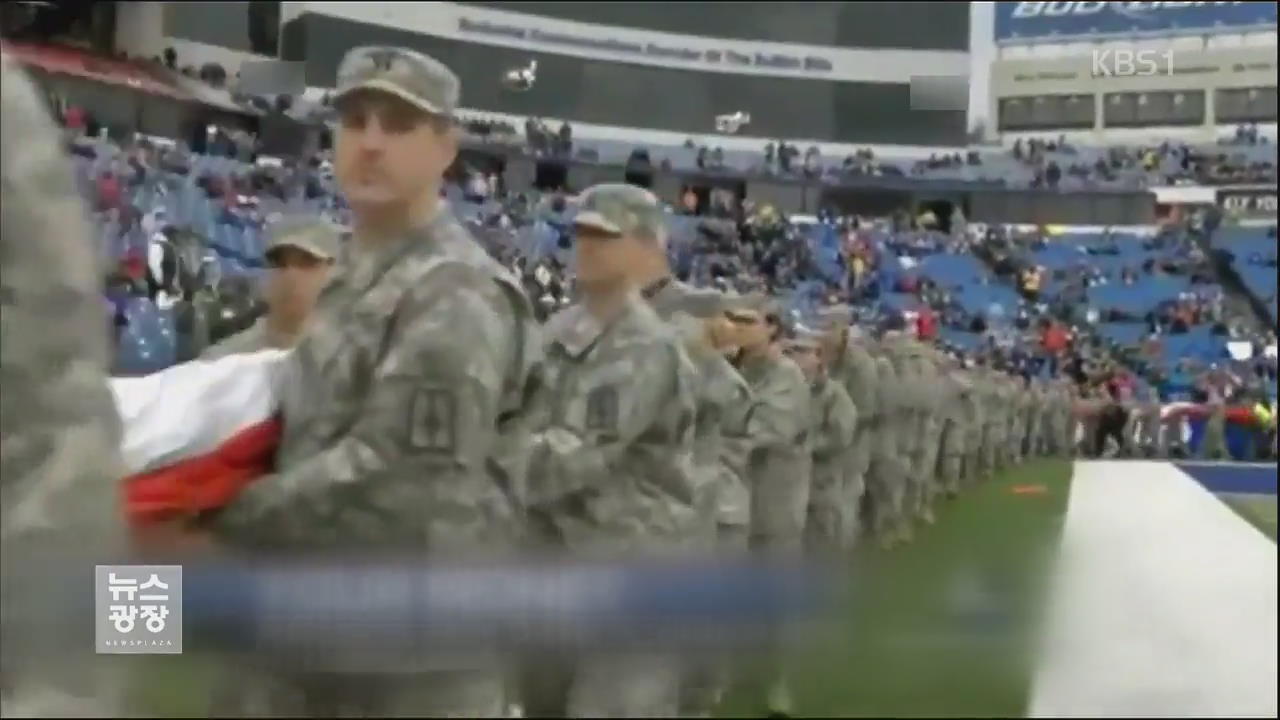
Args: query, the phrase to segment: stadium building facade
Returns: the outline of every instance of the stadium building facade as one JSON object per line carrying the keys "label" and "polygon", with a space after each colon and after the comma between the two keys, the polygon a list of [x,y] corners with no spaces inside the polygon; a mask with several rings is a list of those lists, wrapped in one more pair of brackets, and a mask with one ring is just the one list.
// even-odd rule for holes
{"label": "stadium building facade", "polygon": [[[800,14],[780,3],[702,3],[689,7],[635,3],[530,3],[517,6],[497,3],[417,3],[379,4],[333,3],[274,3],[280,9],[269,14],[258,8],[272,3],[167,3],[161,38],[184,54],[230,65],[273,49],[277,58],[304,63],[308,87],[332,88],[339,59],[354,44],[384,44],[411,47],[439,58],[462,75],[464,108],[479,112],[561,119],[595,126],[699,134],[715,133],[714,117],[740,111],[752,117],[741,136],[835,143],[955,146],[965,143],[969,28],[967,3],[904,3],[888,14],[852,3],[815,4]],[[512,92],[499,81],[505,71],[538,61],[538,83],[526,92]],[[913,81],[918,102],[922,85],[944,85],[945,109],[921,109],[913,103]],[[253,40],[269,24],[276,23],[278,43]]]}
{"label": "stadium building facade", "polygon": [[1073,141],[1106,144],[1159,137],[1211,142],[1226,133],[1221,127],[1256,122],[1273,138],[1277,116],[1276,11],[1275,3],[1231,2],[1164,3],[1153,2],[998,2],[994,13],[997,56],[990,69],[990,133],[1010,142],[1023,134],[1063,134]]}

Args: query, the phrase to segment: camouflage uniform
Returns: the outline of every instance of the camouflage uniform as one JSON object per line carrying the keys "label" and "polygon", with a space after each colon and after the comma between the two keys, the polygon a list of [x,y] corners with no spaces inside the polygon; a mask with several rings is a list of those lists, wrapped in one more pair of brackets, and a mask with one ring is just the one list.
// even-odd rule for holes
{"label": "camouflage uniform", "polygon": [[[307,252],[317,259],[334,262],[339,255],[341,246],[340,235],[336,228],[325,222],[309,218],[290,218],[273,224],[268,230],[267,255],[286,247],[296,248]],[[281,349],[292,347],[298,338],[283,337],[272,332],[267,316],[259,318],[251,327],[224,339],[200,353],[201,360],[211,360],[234,354],[251,353],[270,348]]]}
{"label": "camouflage uniform", "polygon": [[910,341],[900,335],[885,338],[883,345],[895,371],[900,401],[893,425],[903,484],[901,512],[899,516],[898,537],[904,540],[912,536],[912,521],[922,513],[925,496],[922,464],[926,420],[924,409],[924,379],[915,360],[915,353]]}
{"label": "camouflage uniform", "polygon": [[918,474],[921,491],[918,515],[932,524],[934,503],[941,490],[939,485],[938,466],[945,413],[948,409],[943,404],[944,387],[931,349],[922,347],[916,361],[920,382],[922,415],[922,440],[919,456]]}
{"label": "camouflage uniform", "polygon": [[938,405],[941,430],[939,444],[939,457],[938,470],[940,487],[948,496],[955,497],[960,491],[971,417],[972,388],[962,372],[951,363],[944,363],[940,369]]}
{"label": "camouflage uniform", "polygon": [[880,409],[877,403],[875,361],[867,351],[860,336],[854,337],[855,328],[848,328],[846,316],[836,318],[843,336],[828,371],[832,379],[842,384],[853,403],[858,415],[854,443],[846,469],[846,507],[852,518],[845,528],[851,533],[844,540],[845,547],[853,547],[859,534],[856,530],[861,523],[863,498],[866,488],[866,476],[871,463],[872,447],[877,427],[882,423]]}
{"label": "camouflage uniform", "polygon": [[6,55],[0,55],[0,170],[4,179],[0,206],[0,414],[0,560],[0,713],[7,717],[118,717],[125,713],[123,671],[132,665],[114,656],[93,654],[93,619],[68,610],[41,580],[49,574],[46,564],[65,553],[67,560],[51,565],[70,574],[77,588],[92,587],[95,563],[122,562],[125,542],[118,484],[125,471],[119,455],[120,426],[108,382],[108,327],[102,312],[102,269],[59,135],[45,110],[40,93]]}
{"label": "camouflage uniform", "polygon": [[[680,335],[635,293],[614,314],[600,319],[582,305],[574,305],[548,322],[547,379],[554,392],[548,399],[545,419],[540,422],[530,466],[530,488],[534,517],[545,539],[572,555],[613,558],[640,555],[682,555],[706,546],[709,498],[714,499],[705,466],[698,467],[696,434],[700,379]],[[676,659],[650,653],[619,653],[579,659],[572,670],[561,713],[571,717],[633,717],[672,716],[678,711],[684,670]],[[587,191],[575,223],[620,236],[661,213],[650,194],[618,186],[600,186]]]}
{"label": "camouflage uniform", "polygon": [[983,479],[988,479],[998,470],[999,450],[1001,443],[1000,430],[1004,411],[1003,404],[996,373],[989,368],[984,368],[980,375],[982,386],[984,428],[980,453],[980,471]]}
{"label": "camouflage uniform", "polygon": [[880,409],[880,426],[873,429],[872,458],[867,477],[867,491],[870,507],[870,523],[875,534],[883,546],[896,541],[902,522],[905,467],[898,446],[897,433],[901,432],[900,416],[903,411],[897,375],[889,358],[882,354],[875,356],[876,370],[876,407]]}
{"label": "camouflage uniform", "polygon": [[[508,553],[521,538],[530,400],[537,389],[542,346],[532,310],[517,280],[494,261],[441,205],[430,219],[404,231],[400,239],[374,247],[355,247],[319,296],[310,325],[290,357],[280,396],[284,426],[275,472],[256,481],[217,517],[214,525],[227,543],[248,548],[408,549],[432,559]],[[458,714],[489,717],[506,712],[505,673],[496,653],[479,647],[472,657],[419,658],[390,653],[376,659],[361,658],[360,670],[381,676],[382,688],[369,705],[342,709],[365,714]],[[452,72],[432,59],[406,50],[359,48],[350,52],[339,70],[339,91],[397,88],[397,95],[433,113],[451,115],[459,86]],[[317,669],[351,671],[346,658],[313,658]]]}
{"label": "camouflage uniform", "polygon": [[751,495],[751,543],[754,548],[766,552],[794,552],[801,548],[810,492],[811,463],[809,430],[810,390],[800,370],[788,357],[747,357],[739,366],[739,370],[751,387],[758,403],[751,417],[748,432],[754,442],[747,473]]}
{"label": "camouflage uniform", "polygon": [[[769,558],[794,556],[802,552],[809,500],[812,464],[810,426],[811,391],[803,373],[793,361],[770,348],[765,354],[740,357],[737,367],[752,389],[757,402],[747,428],[753,445],[747,469],[751,499],[750,543],[753,553]],[[786,712],[791,701],[783,670],[781,643],[786,642],[779,635],[779,646],[765,652],[767,658],[764,676],[757,685],[768,688],[770,710]],[[762,315],[781,315],[780,311],[772,300],[763,297],[755,304]]]}
{"label": "camouflage uniform", "polygon": [[[811,484],[806,527],[806,547],[821,552],[829,552],[842,548],[847,537],[856,536],[857,528],[848,528],[845,524],[857,522],[857,514],[850,509],[846,485],[847,469],[851,462],[857,425],[857,410],[842,384],[822,373],[812,384],[810,411],[812,423],[813,453]],[[812,344],[816,351],[817,343],[815,339]]]}
{"label": "camouflage uniform", "polygon": [[[729,549],[744,550],[749,516],[749,498],[741,475],[745,461],[743,442],[747,432],[746,423],[752,402],[751,391],[745,380],[720,352],[706,344],[704,321],[730,309],[731,301],[719,292],[696,289],[668,277],[647,288],[644,295],[658,315],[669,322],[674,321],[685,338],[686,349],[697,370],[697,396],[696,461],[701,479],[699,486],[699,508],[706,519],[713,543]],[[733,452],[726,449],[726,443],[734,444]]]}

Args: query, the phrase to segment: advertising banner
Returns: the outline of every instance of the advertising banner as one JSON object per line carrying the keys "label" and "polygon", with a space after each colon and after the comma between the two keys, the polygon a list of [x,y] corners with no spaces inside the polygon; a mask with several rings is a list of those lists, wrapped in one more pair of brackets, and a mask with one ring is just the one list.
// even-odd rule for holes
{"label": "advertising banner", "polygon": [[997,2],[995,10],[995,40],[1001,44],[1040,43],[1113,37],[1216,34],[1277,27],[1277,4],[1270,2]]}

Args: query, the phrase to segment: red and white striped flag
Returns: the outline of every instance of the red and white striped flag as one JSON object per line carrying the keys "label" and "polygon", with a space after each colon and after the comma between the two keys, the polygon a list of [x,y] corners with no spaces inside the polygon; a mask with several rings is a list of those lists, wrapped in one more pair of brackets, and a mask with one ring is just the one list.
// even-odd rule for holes
{"label": "red and white striped flag", "polygon": [[191,516],[223,506],[250,483],[271,470],[282,427],[277,415],[279,380],[289,351],[270,350],[252,354],[234,355],[211,361],[192,361],[141,378],[115,378],[110,384],[123,425],[122,454],[130,474],[124,485],[126,516],[131,525],[138,527]]}

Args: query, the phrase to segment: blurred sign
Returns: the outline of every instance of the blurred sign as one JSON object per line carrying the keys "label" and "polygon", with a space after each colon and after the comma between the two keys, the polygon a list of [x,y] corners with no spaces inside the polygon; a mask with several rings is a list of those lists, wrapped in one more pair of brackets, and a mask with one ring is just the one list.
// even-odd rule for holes
{"label": "blurred sign", "polygon": [[1269,219],[1274,222],[1277,215],[1277,191],[1275,186],[1259,186],[1246,188],[1223,188],[1218,191],[1218,204],[1224,212],[1236,219]]}
{"label": "blurred sign", "polygon": [[997,43],[1006,44],[1058,42],[1084,38],[1179,35],[1200,35],[1276,28],[1277,19],[1276,4],[1269,2],[1000,2],[996,4],[995,37]]}

